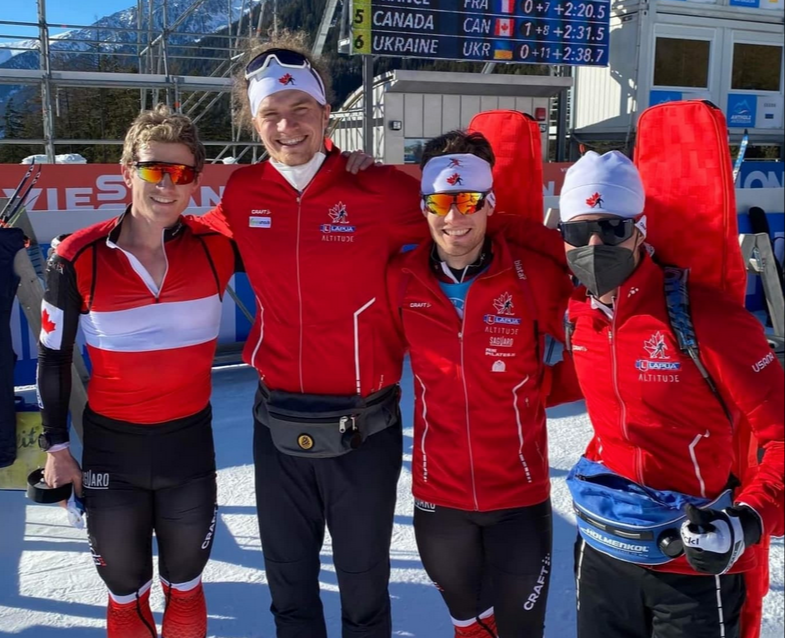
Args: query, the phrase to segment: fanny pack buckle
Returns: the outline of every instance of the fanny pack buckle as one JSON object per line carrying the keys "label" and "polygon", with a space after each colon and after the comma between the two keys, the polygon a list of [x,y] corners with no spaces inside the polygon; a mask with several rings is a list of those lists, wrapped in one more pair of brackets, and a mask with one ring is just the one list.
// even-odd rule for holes
{"label": "fanny pack buckle", "polygon": [[357,428],[356,415],[349,415],[340,417],[339,422],[339,430],[341,434],[345,433],[347,429],[347,425],[351,422],[351,429],[356,432]]}

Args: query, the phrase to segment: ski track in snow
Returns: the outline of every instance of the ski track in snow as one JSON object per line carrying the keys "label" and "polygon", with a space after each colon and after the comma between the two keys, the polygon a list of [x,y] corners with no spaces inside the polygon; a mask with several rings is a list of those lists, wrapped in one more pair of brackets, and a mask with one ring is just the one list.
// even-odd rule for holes
{"label": "ski track in snow", "polygon": [[[22,492],[0,491],[0,566],[0,635],[34,638],[103,638],[106,592],[92,564],[85,533],[68,526],[64,511],[57,507],[27,504]],[[204,576],[208,605],[210,638],[275,638],[257,528],[253,492],[251,406],[257,379],[255,372],[244,365],[215,369],[213,402],[220,505],[216,542]],[[392,570],[390,589],[393,607],[394,636],[412,638],[451,638],[453,634],[446,607],[420,565],[412,525],[413,501],[411,495],[412,402],[411,375],[407,368],[402,385],[405,424],[404,467],[399,487],[391,554]],[[570,638],[575,635],[574,586],[572,575],[572,552],[575,534],[565,477],[590,437],[590,427],[582,402],[549,410],[549,444],[554,510],[554,559],[546,628],[546,638]],[[784,632],[783,540],[774,539],[771,558],[772,584],[765,602],[762,638],[780,638]],[[329,536],[322,553],[321,589],[330,638],[340,636],[340,605]],[[156,622],[161,623],[163,599],[156,581],[151,599]]]}

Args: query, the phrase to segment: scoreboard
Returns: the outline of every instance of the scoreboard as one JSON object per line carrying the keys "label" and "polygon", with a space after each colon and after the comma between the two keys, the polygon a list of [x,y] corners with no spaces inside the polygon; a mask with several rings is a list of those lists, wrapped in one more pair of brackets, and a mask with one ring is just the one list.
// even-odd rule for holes
{"label": "scoreboard", "polygon": [[610,29],[610,0],[353,0],[351,8],[351,45],[353,54],[487,62],[607,66]]}

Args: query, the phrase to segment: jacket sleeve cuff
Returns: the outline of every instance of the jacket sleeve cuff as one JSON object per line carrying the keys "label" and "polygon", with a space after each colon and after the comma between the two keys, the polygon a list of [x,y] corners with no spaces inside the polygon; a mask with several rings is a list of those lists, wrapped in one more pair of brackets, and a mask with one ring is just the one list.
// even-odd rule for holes
{"label": "jacket sleeve cuff", "polygon": [[750,516],[755,516],[760,527],[760,535],[759,540],[763,538],[766,534],[766,527],[764,518],[756,508],[747,501],[742,500],[737,502],[733,505],[745,509],[742,511],[748,512]]}
{"label": "jacket sleeve cuff", "polygon": [[64,443],[56,444],[51,446],[47,451],[47,453],[51,453],[58,452],[65,449],[69,449],[70,447],[70,442],[66,442]]}
{"label": "jacket sleeve cuff", "polygon": [[43,436],[50,448],[59,445],[69,443],[70,439],[67,429],[56,428],[48,429],[44,428]]}

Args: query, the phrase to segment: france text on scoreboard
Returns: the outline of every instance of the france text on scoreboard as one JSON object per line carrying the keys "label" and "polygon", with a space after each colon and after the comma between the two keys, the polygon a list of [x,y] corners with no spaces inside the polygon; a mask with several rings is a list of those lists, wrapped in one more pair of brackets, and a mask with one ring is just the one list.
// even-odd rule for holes
{"label": "france text on scoreboard", "polygon": [[352,53],[417,58],[515,63],[604,66],[608,64],[610,0],[353,0],[351,12],[352,30]]}

